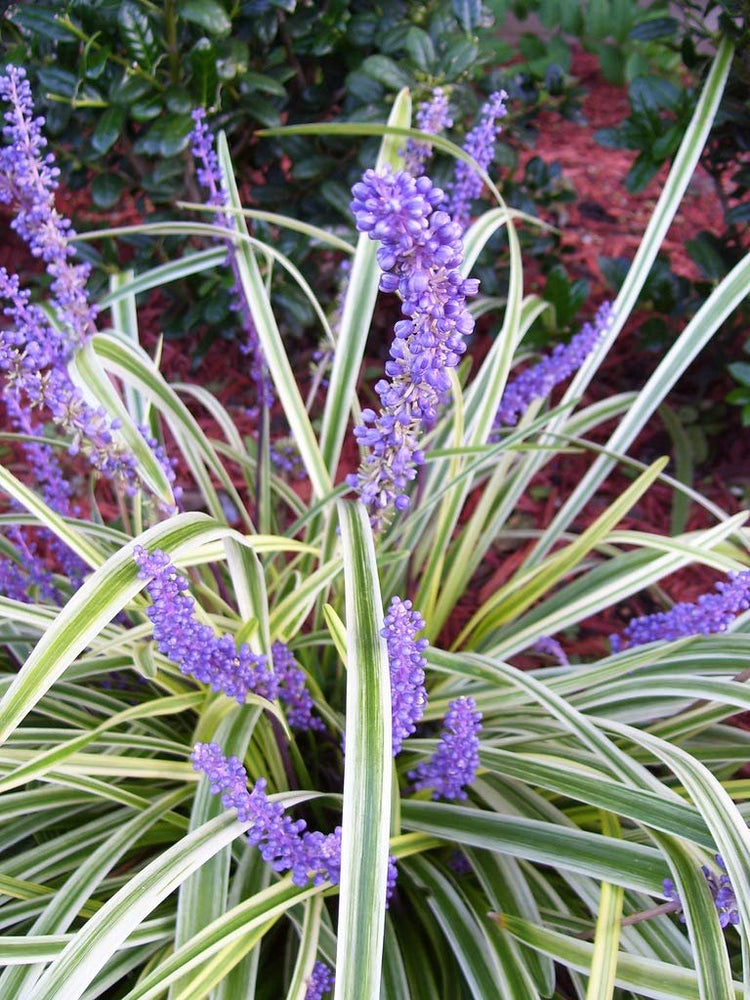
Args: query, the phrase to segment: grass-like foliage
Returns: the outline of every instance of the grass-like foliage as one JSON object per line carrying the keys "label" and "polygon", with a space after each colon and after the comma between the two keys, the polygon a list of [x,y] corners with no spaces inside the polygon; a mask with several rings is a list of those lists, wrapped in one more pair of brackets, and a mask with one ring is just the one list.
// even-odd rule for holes
{"label": "grass-like foliage", "polygon": [[[0,86],[6,112],[0,194],[50,279],[31,297],[27,278],[0,272],[5,311],[0,333],[6,455],[0,562],[0,818],[0,996],[5,1000],[230,1000],[502,997],[506,1000],[636,997],[717,1000],[750,996],[750,839],[747,828],[746,733],[726,720],[750,707],[747,691],[749,576],[745,514],[731,517],[664,473],[666,458],[644,467],[626,453],[683,372],[750,289],[750,260],[744,260],[720,283],[639,391],[584,404],[584,393],[629,316],[695,167],[715,114],[734,53],[722,42],[651,221],[616,302],[591,304],[591,323],[532,365],[522,339],[550,306],[525,290],[516,225],[538,224],[503,205],[488,171],[505,95],[494,94],[460,151],[438,136],[440,101],[412,121],[409,93],[400,93],[387,126],[347,125],[338,131],[382,135],[380,158],[354,189],[350,234],[276,217],[272,224],[304,233],[320,252],[350,255],[340,310],[326,316],[291,259],[253,236],[237,192],[226,142],[196,116],[192,147],[208,202],[203,211],[137,227],[141,235],[183,234],[193,249],[148,273],[116,275],[101,302],[86,298],[87,267],[73,263],[75,236],[54,208],[55,173],[22,71],[6,67]],[[204,389],[170,384],[139,340],[137,295],[180,278],[230,268],[255,383],[256,435],[245,441],[225,408]],[[304,394],[269,300],[271,274],[285,268],[314,306],[333,361],[317,397]],[[522,530],[513,515],[536,474],[574,449],[592,455],[587,475],[543,531]],[[712,526],[671,537],[617,528],[657,478],[709,510]],[[579,624],[648,588],[663,601],[661,614],[632,622],[597,661],[575,662]],[[506,228],[512,271],[505,301],[484,299],[470,270],[488,239]],[[375,310],[399,316],[383,378],[357,402],[359,375]],[[721,572],[722,581],[694,605],[669,605],[659,581],[695,563]],[[475,582],[485,557],[497,544],[529,553],[492,596],[480,601]],[[269,411],[283,412],[310,490],[293,490],[269,433]],[[576,517],[617,463],[632,476],[628,488],[581,531]],[[456,155],[456,180],[444,195],[429,180],[430,143]],[[467,365],[474,319],[482,314],[496,335],[482,363]],[[360,470],[342,463],[343,442],[356,432]],[[193,412],[207,409],[219,434],[211,438]],[[614,428],[604,446],[586,438],[604,423]],[[498,202],[476,216],[483,189]],[[564,378],[568,388],[553,406],[549,392]],[[193,511],[181,510],[180,489],[190,492]],[[528,670],[507,662],[523,652]]]}

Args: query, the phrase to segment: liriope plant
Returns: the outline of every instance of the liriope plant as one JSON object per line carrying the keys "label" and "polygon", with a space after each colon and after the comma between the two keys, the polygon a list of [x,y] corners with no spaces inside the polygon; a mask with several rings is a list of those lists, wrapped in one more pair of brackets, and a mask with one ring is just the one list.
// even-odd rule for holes
{"label": "liriope plant", "polygon": [[[750,996],[746,943],[750,919],[745,731],[726,722],[750,706],[747,690],[749,588],[746,515],[729,515],[665,473],[666,458],[643,467],[626,450],[688,365],[750,288],[747,258],[721,282],[641,389],[584,406],[580,398],[627,319],[707,139],[733,54],[723,42],[623,289],[612,305],[596,303],[582,332],[517,374],[525,334],[549,306],[525,290],[516,226],[539,224],[505,205],[487,170],[505,95],[493,94],[462,149],[434,132],[447,123],[445,93],[412,119],[409,94],[400,94],[388,124],[296,127],[382,136],[379,156],[352,193],[356,240],[241,206],[226,145],[197,114],[194,148],[209,214],[134,227],[139,234],[181,234],[203,245],[148,273],[116,275],[98,303],[86,297],[87,268],[72,261],[76,237],[54,207],[55,176],[22,70],[6,67],[0,86],[6,109],[0,195],[49,275],[46,298],[37,304],[17,277],[0,270],[5,310],[0,339],[6,447],[13,448],[14,466],[3,470],[0,716],[0,996],[9,1000],[336,998],[737,998]],[[228,410],[205,390],[169,382],[139,340],[137,295],[174,280],[229,267],[255,378],[257,435],[246,443]],[[252,219],[295,230],[352,260],[341,310],[333,317],[314,306],[333,358],[320,417],[309,411],[269,296],[273,271],[281,266],[316,300],[293,261],[251,234]],[[581,622],[696,563],[724,574],[714,592],[632,623],[597,661],[575,662],[574,637]],[[591,469],[548,527],[531,535],[513,527],[512,515],[537,471],[572,449],[591,451]],[[511,276],[492,348],[473,374],[462,363],[476,315],[490,313],[470,270],[491,234],[507,230]],[[713,525],[671,537],[617,526],[657,479],[708,509]],[[535,547],[505,585],[479,603],[450,649],[439,638],[492,546],[530,540]],[[359,408],[357,382],[380,293],[402,309],[374,408]],[[311,489],[305,502],[272,465],[268,410],[282,409]],[[571,528],[576,514],[617,462],[634,472],[630,486],[581,533]],[[446,194],[427,175],[432,146],[457,157],[456,176]],[[345,435],[356,434],[361,460],[358,472],[341,464]],[[209,437],[191,410],[194,401],[209,411],[219,434]],[[617,426],[605,445],[592,445],[588,433],[607,421]],[[521,672],[508,659],[536,650],[539,667]],[[180,510],[183,486],[199,492],[201,510]],[[470,221],[483,187],[497,204]],[[553,385],[573,376],[557,406],[547,401]]]}

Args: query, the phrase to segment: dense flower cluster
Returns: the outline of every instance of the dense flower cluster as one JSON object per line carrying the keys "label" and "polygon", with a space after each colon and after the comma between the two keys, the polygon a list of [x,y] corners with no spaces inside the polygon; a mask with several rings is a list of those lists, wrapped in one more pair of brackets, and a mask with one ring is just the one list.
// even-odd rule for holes
{"label": "dense flower cluster", "polygon": [[403,740],[413,733],[424,712],[427,700],[424,678],[425,659],[422,654],[428,645],[427,639],[416,639],[417,633],[426,626],[420,614],[413,610],[411,602],[394,596],[385,618],[382,634],[387,643],[391,688],[392,712],[392,751],[394,758],[400,751]]}
{"label": "dense flower cluster", "polygon": [[238,648],[232,635],[217,636],[211,627],[200,623],[194,614],[194,600],[184,592],[188,589],[188,580],[177,573],[167,554],[159,549],[150,554],[144,547],[135,546],[134,558],[139,568],[139,577],[148,582],[148,592],[153,603],[147,613],[153,624],[153,634],[160,652],[175,662],[182,672],[243,703],[249,693],[253,693],[272,700],[278,695],[278,682],[264,655],[254,653],[245,642]]}
{"label": "dense flower cluster", "polygon": [[335,985],[335,976],[332,970],[323,962],[316,962],[309,979],[305,995],[305,1000],[322,1000],[322,997],[333,990]]}
{"label": "dense flower cluster", "polygon": [[380,290],[400,293],[404,318],[396,324],[385,378],[374,386],[382,404],[379,415],[369,408],[362,411],[363,424],[354,430],[360,444],[370,449],[357,474],[347,479],[370,509],[375,528],[393,508],[404,510],[409,502],[405,490],[425,458],[419,444],[420,434],[434,424],[439,406],[451,386],[447,371],[457,365],[465,348],[465,337],[473,330],[473,320],[466,307],[465,297],[477,293],[478,281],[461,277],[460,268],[463,250],[460,229],[440,207],[444,194],[426,177],[414,178],[404,171],[378,173],[370,169],[353,189],[352,209],[358,229],[381,243],[377,256],[382,272]]}
{"label": "dense flower cluster", "polygon": [[478,750],[482,716],[471,697],[462,696],[452,701],[446,714],[438,748],[429,760],[421,762],[408,776],[414,783],[415,790],[433,788],[433,798],[466,799],[467,795],[465,788],[473,782],[479,763]]}
{"label": "dense flower cluster", "polygon": [[586,323],[568,344],[559,344],[536,364],[523,372],[507,385],[494,420],[495,432],[503,425],[515,425],[519,417],[534,399],[546,397],[556,385],[566,379],[577,370],[599,341],[612,321],[611,303],[605,302],[600,307],[592,323]]}
{"label": "dense flower cluster", "polygon": [[286,709],[289,726],[299,730],[323,730],[323,721],[313,715],[314,701],[306,687],[305,676],[288,647],[277,640],[272,647],[272,665],[265,655],[254,653],[245,642],[238,647],[232,635],[217,636],[211,627],[200,623],[194,613],[194,601],[186,592],[189,585],[188,580],[178,574],[166,553],[158,549],[151,553],[141,546],[135,546],[134,555],[141,579],[148,581],[148,591],[153,603],[147,612],[154,626],[154,638],[161,653],[173,660],[183,673],[211,686],[214,691],[220,691],[242,704],[250,693],[272,700],[278,697]]}
{"label": "dense flower cluster", "polygon": [[[251,824],[246,836],[251,845],[258,847],[264,860],[278,873],[291,871],[293,883],[304,888],[311,880],[316,887],[327,881],[337,885],[340,881],[341,851],[341,827],[326,835],[316,831],[307,831],[305,820],[292,821],[281,804],[270,801],[265,791],[265,779],[258,779],[250,792],[247,787],[247,774],[239,759],[234,756],[227,758],[217,744],[198,744],[190,757],[194,768],[205,773],[209,780],[213,794],[221,793],[223,806],[237,810],[239,821]],[[394,860],[390,859],[389,865],[388,888],[389,896],[395,884],[396,872]]]}
{"label": "dense flower cluster", "polygon": [[312,729],[320,731],[325,728],[321,719],[313,715],[314,703],[306,684],[306,678],[289,648],[283,642],[277,641],[272,644],[272,661],[278,684],[278,697],[285,706],[288,723],[293,729],[302,730]]}
{"label": "dense flower cluster", "polygon": [[[491,94],[489,99],[481,108],[479,122],[466,136],[463,146],[464,150],[486,171],[493,159],[495,139],[501,130],[498,120],[507,114],[505,103],[509,95],[504,91],[498,91]],[[448,210],[453,219],[462,229],[466,227],[470,218],[472,202],[482,194],[483,181],[472,166],[464,161],[457,161],[454,181],[450,188]]]}
{"label": "dense flower cluster", "polygon": [[[250,373],[255,385],[257,404],[271,407],[274,401],[273,385],[269,374],[256,328],[242,288],[236,254],[231,241],[227,239],[228,260],[234,279],[233,307],[239,315],[246,341],[240,345],[241,352],[250,357]],[[227,207],[228,199],[215,150],[213,137],[205,121],[205,110],[197,107],[192,114],[194,127],[191,137],[191,150],[195,159],[198,180],[208,192],[208,203],[220,209]],[[233,232],[235,227],[225,213],[218,211],[215,218],[217,224]]]}
{"label": "dense flower cluster", "polygon": [[610,643],[613,652],[655,641],[670,641],[683,637],[701,634],[706,635],[724,631],[739,613],[750,608],[750,570],[729,574],[727,580],[716,583],[715,592],[701,595],[695,603],[680,602],[674,605],[670,610],[636,618],[630,622],[621,636],[611,634]]}
{"label": "dense flower cluster", "polygon": [[[445,129],[451,128],[453,124],[447,95],[443,88],[437,87],[433,91],[430,99],[420,105],[416,115],[416,127],[421,131],[435,136]],[[430,158],[432,154],[432,145],[427,141],[409,139],[403,156],[404,168],[415,177],[422,173],[425,164]]]}
{"label": "dense flower cluster", "polygon": [[[721,855],[717,854],[714,858],[720,869],[718,874],[706,866],[702,866],[702,871],[707,882],[716,907],[721,927],[725,928],[730,925],[739,925],[739,916],[735,894],[728,877],[725,863]],[[663,887],[665,895],[674,902],[680,903],[679,895],[672,879],[664,879]],[[680,919],[684,921],[684,916]]]}
{"label": "dense flower cluster", "polygon": [[89,265],[71,263],[73,230],[69,222],[56,210],[54,201],[58,172],[51,154],[45,153],[46,141],[42,133],[43,118],[35,117],[30,87],[24,69],[8,65],[0,79],[0,98],[9,104],[2,133],[5,144],[0,150],[0,203],[10,205],[15,213],[11,226],[27,241],[33,255],[41,259],[51,280],[50,297],[54,320],[30,301],[29,291],[22,289],[17,277],[0,267],[0,298],[7,302],[2,312],[8,322],[0,332],[0,370],[6,378],[2,393],[9,406],[11,421],[18,430],[18,413],[44,407],[56,424],[72,436],[71,453],[85,452],[94,468],[132,490],[136,474],[135,459],[116,434],[117,426],[100,407],[92,407],[71,380],[66,366],[73,353],[95,333],[95,311],[86,294]]}

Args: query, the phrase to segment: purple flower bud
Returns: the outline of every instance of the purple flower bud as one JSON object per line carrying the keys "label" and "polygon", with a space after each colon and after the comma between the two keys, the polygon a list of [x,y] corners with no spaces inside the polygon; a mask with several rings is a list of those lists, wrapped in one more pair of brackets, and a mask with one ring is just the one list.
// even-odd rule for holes
{"label": "purple flower bud", "polygon": [[315,965],[308,981],[308,985],[305,995],[305,1000],[321,1000],[325,993],[329,993],[334,989],[335,983],[335,977],[333,971],[325,963],[318,961]]}
{"label": "purple flower bud", "polygon": [[139,568],[139,578],[148,581],[148,592],[153,604],[146,613],[152,622],[154,638],[161,653],[177,664],[181,672],[209,685],[216,692],[221,691],[241,704],[251,692],[272,701],[278,695],[278,681],[264,655],[253,653],[245,642],[238,647],[231,635],[217,636],[210,626],[201,624],[195,616],[193,599],[185,593],[188,587],[188,580],[178,574],[166,553],[158,549],[151,553],[141,546],[134,548],[134,559]]}
{"label": "purple flower bud", "polygon": [[[431,98],[420,105],[416,115],[416,126],[420,131],[434,135],[440,134],[443,130],[451,128],[453,123],[450,113],[448,97],[442,88],[438,87],[433,90]],[[404,167],[413,177],[422,174],[424,165],[430,158],[432,154],[432,145],[426,141],[409,139],[403,154]]]}
{"label": "purple flower bud", "polygon": [[387,377],[374,386],[382,405],[378,415],[366,410],[363,424],[354,430],[359,443],[370,450],[360,468],[356,486],[364,503],[370,508],[373,527],[380,528],[392,511],[408,507],[406,490],[425,458],[418,442],[422,432],[433,425],[450,385],[447,370],[457,365],[465,348],[465,338],[474,327],[465,303],[466,289],[475,290],[475,284],[462,281],[460,274],[463,250],[460,230],[440,208],[444,195],[426,176],[415,178],[405,171],[377,173],[368,169],[361,182],[354,185],[352,207],[357,227],[382,243],[377,255],[384,272],[380,288],[400,293],[404,319],[398,322],[385,369]]}
{"label": "purple flower bud", "polygon": [[[493,93],[481,109],[479,122],[466,136],[463,148],[486,171],[493,159],[495,139],[502,129],[496,120],[503,117],[507,114],[505,102],[509,96],[504,90]],[[449,193],[449,213],[462,229],[465,229],[469,221],[472,201],[481,195],[483,182],[472,166],[464,161],[456,161],[454,180]]]}
{"label": "purple flower bud", "polygon": [[[256,390],[256,399],[259,405],[272,406],[275,398],[272,383],[263,353],[262,348],[242,287],[235,248],[231,241],[227,240],[228,262],[232,270],[234,281],[233,308],[238,313],[246,340],[240,346],[241,352],[250,357],[250,369]],[[191,137],[192,144],[191,149],[196,161],[198,180],[209,193],[208,204],[223,208],[229,204],[214,146],[213,137],[205,122],[205,110],[197,107],[192,113],[194,127]],[[234,232],[234,225],[225,213],[218,211],[215,217],[216,224]]]}
{"label": "purple flower bud", "polygon": [[[720,854],[715,854],[715,860],[721,871],[717,873],[704,865],[701,869],[709,887],[718,914],[720,926],[724,928],[731,925],[738,925],[740,921],[735,894],[728,877],[724,860]],[[664,879],[663,884],[663,890],[666,897],[670,900],[681,905],[678,892],[672,879]],[[680,919],[684,923],[685,917],[681,912]]]}
{"label": "purple flower bud", "polygon": [[392,712],[392,751],[394,758],[400,751],[403,740],[414,732],[417,724],[422,718],[427,701],[424,670],[426,662],[422,654],[428,645],[427,639],[417,639],[416,634],[426,626],[420,614],[412,609],[412,603],[394,596],[384,622],[384,627],[381,633],[386,640],[388,652],[391,688]]}
{"label": "purple flower bud", "polygon": [[665,642],[688,636],[701,634],[705,635],[725,631],[739,613],[750,608],[750,570],[729,574],[726,581],[716,583],[715,592],[701,595],[695,603],[679,602],[668,611],[637,618],[630,622],[621,636],[610,635],[610,644],[613,652],[655,641]]}
{"label": "purple flower bud", "polygon": [[294,656],[284,643],[277,641],[272,644],[272,657],[274,669],[278,683],[278,698],[285,705],[287,720],[291,728],[303,731],[308,730],[321,730],[325,728],[321,719],[313,716],[314,703],[306,684],[305,674],[300,668]]}
{"label": "purple flower bud", "polygon": [[[247,834],[249,843],[259,849],[264,860],[278,872],[291,871],[293,884],[304,887],[309,884],[320,885],[326,882],[339,884],[341,863],[341,826],[328,835],[307,831],[304,820],[292,821],[279,802],[270,802],[265,791],[266,785],[265,779],[258,779],[250,792],[247,787],[247,773],[238,757],[226,757],[218,745],[197,743],[191,757],[193,768],[202,771],[208,777],[213,794],[221,793],[223,806],[236,809],[240,822],[250,824]],[[395,862],[390,859],[388,884],[391,890],[395,882]]]}
{"label": "purple flower bud", "polygon": [[534,399],[546,397],[557,384],[566,379],[577,370],[599,341],[611,323],[613,314],[610,303],[605,302],[600,307],[592,324],[586,323],[567,345],[559,344],[537,364],[526,370],[507,385],[494,420],[495,431],[503,425],[515,425],[519,417]]}
{"label": "purple flower bud", "polygon": [[429,760],[420,763],[415,771],[409,772],[409,778],[414,781],[415,790],[433,788],[433,799],[467,799],[465,788],[473,782],[479,765],[478,750],[479,744],[478,735],[481,729],[481,713],[476,710],[476,704],[471,697],[462,696],[450,702],[437,750]]}

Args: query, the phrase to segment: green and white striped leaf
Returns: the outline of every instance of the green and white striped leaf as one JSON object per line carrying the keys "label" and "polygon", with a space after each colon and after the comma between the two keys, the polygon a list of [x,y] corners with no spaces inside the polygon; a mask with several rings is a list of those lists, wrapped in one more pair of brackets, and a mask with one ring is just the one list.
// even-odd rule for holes
{"label": "green and white striped leaf", "polygon": [[337,502],[344,556],[347,640],[346,747],[342,825],[342,849],[335,996],[336,1000],[375,1000],[379,997],[384,929],[389,840],[392,769],[391,756],[391,698],[387,646],[381,634],[383,615],[375,550],[367,513],[362,503]]}

